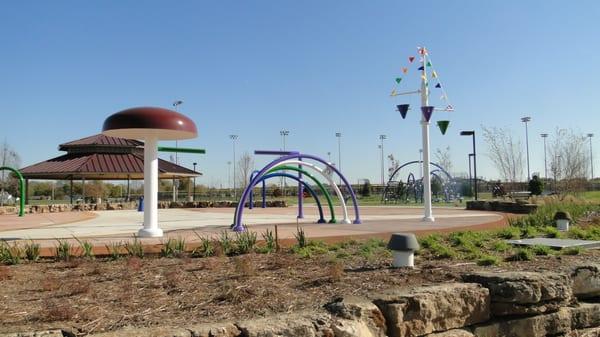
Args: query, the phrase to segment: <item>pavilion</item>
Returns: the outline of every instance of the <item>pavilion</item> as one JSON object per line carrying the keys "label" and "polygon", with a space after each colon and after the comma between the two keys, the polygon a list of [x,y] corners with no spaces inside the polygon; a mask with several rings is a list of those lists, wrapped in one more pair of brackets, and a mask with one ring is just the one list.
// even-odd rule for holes
{"label": "pavilion", "polygon": [[[70,193],[70,202],[73,203],[73,180],[81,180],[84,184],[86,180],[127,180],[127,200],[130,200],[130,180],[142,180],[144,176],[144,143],[137,140],[107,136],[102,134],[98,134],[62,144],[60,144],[58,150],[68,152],[63,155],[19,169],[26,182],[26,191],[28,192],[28,181],[33,179],[40,180],[69,180],[71,184]],[[171,179],[196,177],[202,175],[202,173],[186,168],[165,160],[158,159],[159,179]]]}

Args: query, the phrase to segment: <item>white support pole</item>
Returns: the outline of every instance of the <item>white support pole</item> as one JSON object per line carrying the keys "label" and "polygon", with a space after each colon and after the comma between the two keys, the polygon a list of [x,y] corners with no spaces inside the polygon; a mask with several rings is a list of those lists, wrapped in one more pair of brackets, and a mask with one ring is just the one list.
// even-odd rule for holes
{"label": "white support pole", "polygon": [[[430,172],[429,123],[423,115],[421,120],[422,130],[423,164],[423,180],[424,192],[424,213],[423,222],[434,222],[435,220],[432,211],[431,189]],[[422,61],[422,68],[423,66],[421,84],[421,106],[428,106],[428,97],[427,76],[427,55],[426,50],[423,46]]]}
{"label": "white support pole", "polygon": [[143,228],[139,230],[138,235],[141,237],[163,237],[163,231],[158,226],[158,214],[157,210],[158,194],[158,159],[157,138],[150,138],[145,140],[144,149],[144,219]]}

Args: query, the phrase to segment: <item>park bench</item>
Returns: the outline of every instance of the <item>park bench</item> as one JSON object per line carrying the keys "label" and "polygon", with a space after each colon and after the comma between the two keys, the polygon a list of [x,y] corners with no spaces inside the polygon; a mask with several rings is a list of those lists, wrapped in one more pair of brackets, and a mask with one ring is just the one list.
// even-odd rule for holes
{"label": "park bench", "polygon": [[527,199],[531,196],[531,192],[527,191],[518,191],[514,192],[510,192],[509,195],[510,198],[515,200],[522,199]]}

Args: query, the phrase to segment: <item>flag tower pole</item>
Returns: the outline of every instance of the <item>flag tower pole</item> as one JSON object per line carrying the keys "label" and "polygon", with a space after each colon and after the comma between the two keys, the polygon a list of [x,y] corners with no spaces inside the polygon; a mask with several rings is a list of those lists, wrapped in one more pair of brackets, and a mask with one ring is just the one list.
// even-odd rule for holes
{"label": "flag tower pole", "polygon": [[[424,196],[424,213],[423,222],[434,222],[435,220],[432,210],[432,204],[430,170],[430,157],[429,122],[425,117],[423,113],[422,116],[421,122],[422,130],[423,165],[422,165]],[[429,94],[427,82],[427,52],[424,46],[420,50],[422,67],[421,86],[421,106],[424,107],[428,106],[428,98]]]}

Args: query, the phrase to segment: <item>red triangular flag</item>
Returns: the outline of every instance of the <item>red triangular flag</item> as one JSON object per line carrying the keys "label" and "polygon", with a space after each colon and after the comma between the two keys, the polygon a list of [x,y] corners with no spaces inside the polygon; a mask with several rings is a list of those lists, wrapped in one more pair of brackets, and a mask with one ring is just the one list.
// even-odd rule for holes
{"label": "red triangular flag", "polygon": [[414,61],[415,57],[414,56],[410,56],[409,58],[409,62],[412,63]]}

